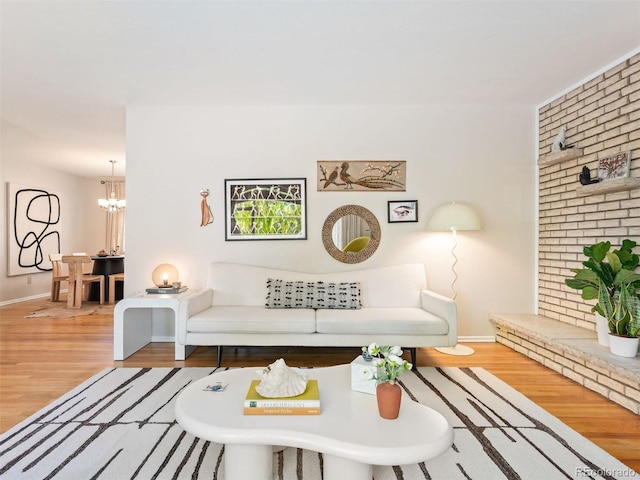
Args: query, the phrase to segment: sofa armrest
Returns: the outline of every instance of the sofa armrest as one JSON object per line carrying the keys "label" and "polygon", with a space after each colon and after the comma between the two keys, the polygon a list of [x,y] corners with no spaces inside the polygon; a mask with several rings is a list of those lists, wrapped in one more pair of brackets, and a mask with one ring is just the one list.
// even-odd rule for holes
{"label": "sofa armrest", "polygon": [[424,310],[446,321],[449,325],[449,329],[448,336],[451,347],[457,344],[457,309],[456,304],[452,299],[428,290],[421,290],[421,305]]}
{"label": "sofa armrest", "polygon": [[187,329],[186,325],[187,321],[190,317],[207,309],[212,306],[213,298],[213,289],[205,289],[193,295],[188,296],[180,300],[180,303],[178,311],[178,318],[176,324],[176,330],[175,334],[178,342],[184,346],[186,343],[186,337]]}

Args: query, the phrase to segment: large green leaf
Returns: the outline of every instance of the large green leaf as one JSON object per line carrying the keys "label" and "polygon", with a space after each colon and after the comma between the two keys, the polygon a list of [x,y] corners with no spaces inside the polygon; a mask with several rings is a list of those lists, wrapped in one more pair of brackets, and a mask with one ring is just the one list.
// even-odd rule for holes
{"label": "large green leaf", "polygon": [[615,273],[619,272],[622,268],[622,263],[620,259],[616,253],[610,252],[605,255],[611,268],[614,273]]}
{"label": "large green leaf", "polygon": [[597,276],[593,273],[593,280],[584,280],[578,277],[578,275],[572,279],[565,279],[565,284],[571,288],[582,291],[581,295],[583,299],[588,300],[598,298],[599,285]]}
{"label": "large green leaf", "polygon": [[615,274],[612,268],[608,263],[601,262],[597,262],[591,260],[583,262],[583,264],[587,270],[593,271],[599,278],[603,280],[608,287],[612,287]]}
{"label": "large green leaf", "polygon": [[627,328],[630,319],[630,315],[625,307],[626,300],[625,295],[627,289],[623,287],[623,288],[619,295],[613,300],[613,313],[609,317],[609,327],[611,332],[620,335],[626,336]]}
{"label": "large green leaf", "polygon": [[634,289],[628,285],[624,285],[620,294],[620,301],[627,313],[628,317],[625,328],[625,335],[635,338],[640,330],[640,300],[637,295],[634,294],[635,289]]}
{"label": "large green leaf", "polygon": [[630,239],[624,239],[622,243],[621,249],[623,249],[629,251],[630,251],[637,246],[637,242]]}
{"label": "large green leaf", "polygon": [[607,252],[609,252],[611,245],[612,244],[608,241],[604,242],[600,242],[596,244],[591,247],[585,247],[584,252],[587,257],[592,258],[597,262],[602,262],[606,256]]}
{"label": "large green leaf", "polygon": [[614,280],[614,285],[619,286],[632,284],[636,282],[640,281],[640,275],[632,271],[623,269],[618,272]]}
{"label": "large green leaf", "polygon": [[612,300],[606,287],[601,279],[599,279],[600,284],[598,300],[598,303],[603,312],[605,317],[610,321],[613,316],[614,310]]}
{"label": "large green leaf", "polygon": [[582,299],[587,300],[597,299],[599,295],[599,288],[597,288],[592,286],[588,286],[584,288],[583,288],[581,296]]}
{"label": "large green leaf", "polygon": [[571,288],[578,290],[591,286],[593,286],[593,283],[588,281],[582,280],[575,278],[571,278],[573,279],[565,279],[565,284]]}
{"label": "large green leaf", "polygon": [[565,283],[571,288],[579,290],[589,286],[598,286],[598,278],[597,274],[593,271],[588,269],[571,269],[575,273],[574,277],[569,279],[565,279]]}
{"label": "large green leaf", "polygon": [[575,274],[574,279],[584,281],[595,285],[598,284],[598,275],[593,270],[587,269],[573,269]]}
{"label": "large green leaf", "polygon": [[628,239],[623,240],[621,248],[617,250],[612,251],[617,254],[619,258],[622,263],[623,268],[629,270],[635,270],[640,263],[640,257],[631,250],[636,247],[637,243],[635,241]]}

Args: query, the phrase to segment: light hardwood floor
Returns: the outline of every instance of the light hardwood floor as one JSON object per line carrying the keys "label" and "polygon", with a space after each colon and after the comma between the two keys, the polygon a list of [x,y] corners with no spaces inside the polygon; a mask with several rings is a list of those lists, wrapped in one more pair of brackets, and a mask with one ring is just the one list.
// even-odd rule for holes
{"label": "light hardwood floor", "polygon": [[[110,367],[213,366],[216,362],[216,348],[199,348],[185,361],[174,361],[172,343],[151,343],[124,361],[113,361],[112,315],[83,316],[66,319],[38,318],[24,319],[25,315],[43,301],[37,300],[0,307],[0,432],[5,431],[102,369]],[[418,349],[418,366],[481,366],[503,380],[627,465],[640,473],[640,417],[504,346],[494,343],[469,344],[477,351],[473,356],[457,357],[441,354],[432,349]],[[282,356],[292,365],[321,366],[350,362],[358,353],[357,349],[322,348],[284,348],[236,349],[227,348],[223,360],[224,366],[263,366]]]}

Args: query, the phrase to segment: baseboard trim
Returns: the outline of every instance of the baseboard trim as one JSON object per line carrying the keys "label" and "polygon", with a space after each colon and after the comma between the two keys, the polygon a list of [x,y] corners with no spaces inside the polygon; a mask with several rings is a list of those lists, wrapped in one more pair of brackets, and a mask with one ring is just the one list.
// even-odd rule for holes
{"label": "baseboard trim", "polygon": [[171,336],[152,336],[151,338],[151,342],[164,343],[175,343],[175,337]]}
{"label": "baseboard trim", "polygon": [[471,342],[480,343],[495,343],[496,341],[495,335],[489,336],[458,336],[458,343],[473,343]]}
{"label": "baseboard trim", "polygon": [[[1,302],[0,301],[0,306],[3,306],[33,300],[48,297],[50,296],[50,292],[45,292],[47,293],[43,293],[27,297],[13,299]],[[61,289],[61,293],[65,293],[66,291]]]}

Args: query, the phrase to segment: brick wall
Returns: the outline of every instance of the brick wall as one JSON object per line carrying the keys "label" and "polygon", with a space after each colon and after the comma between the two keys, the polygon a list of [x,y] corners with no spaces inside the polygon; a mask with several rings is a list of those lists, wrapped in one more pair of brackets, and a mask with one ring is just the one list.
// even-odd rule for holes
{"label": "brick wall", "polygon": [[581,268],[583,246],[607,239],[617,248],[625,237],[640,241],[640,189],[581,196],[576,193],[580,171],[586,165],[595,177],[599,159],[621,152],[631,151],[631,177],[640,177],[640,53],[539,109],[539,150],[541,158],[551,153],[551,146],[561,126],[566,125],[567,143],[583,149],[583,156],[551,165],[541,165],[539,173],[539,314],[595,331],[591,305],[581,299],[579,292],[568,288],[564,283],[565,278],[572,276],[571,268]]}

